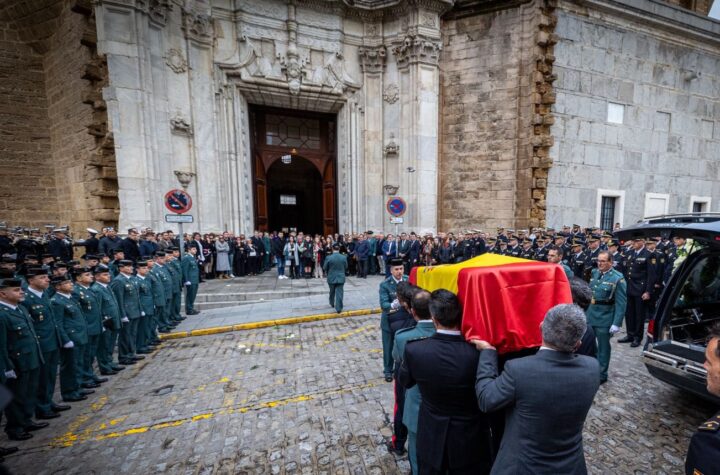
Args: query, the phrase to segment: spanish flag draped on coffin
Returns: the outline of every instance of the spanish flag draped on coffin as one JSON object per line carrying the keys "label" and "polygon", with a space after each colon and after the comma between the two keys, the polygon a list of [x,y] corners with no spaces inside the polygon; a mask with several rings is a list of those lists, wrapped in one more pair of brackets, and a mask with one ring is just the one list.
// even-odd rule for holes
{"label": "spanish flag draped on coffin", "polygon": [[425,267],[417,267],[411,270],[410,282],[431,292],[443,288],[455,293],[461,302],[463,310],[462,330],[466,339],[476,338],[488,341],[497,348],[501,354],[540,346],[542,341],[540,325],[547,311],[557,304],[572,303],[570,287],[564,271],[561,265],[487,253],[462,263]]}

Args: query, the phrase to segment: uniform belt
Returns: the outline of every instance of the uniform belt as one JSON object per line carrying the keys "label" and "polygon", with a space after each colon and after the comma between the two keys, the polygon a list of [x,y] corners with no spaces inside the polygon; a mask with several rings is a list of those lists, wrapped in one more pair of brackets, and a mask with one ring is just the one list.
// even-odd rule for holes
{"label": "uniform belt", "polygon": [[614,301],[597,301],[594,299],[592,299],[591,303],[597,305],[613,305],[614,303]]}

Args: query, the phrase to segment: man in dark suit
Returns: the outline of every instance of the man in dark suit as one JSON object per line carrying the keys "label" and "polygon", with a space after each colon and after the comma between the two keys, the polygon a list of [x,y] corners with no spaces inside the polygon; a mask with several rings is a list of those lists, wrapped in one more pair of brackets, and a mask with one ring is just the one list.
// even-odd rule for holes
{"label": "man in dark suit", "polygon": [[131,260],[134,264],[140,257],[139,242],[139,233],[136,229],[132,228],[128,230],[128,236],[124,239],[122,241],[119,248],[123,251],[124,255],[124,259]]}
{"label": "man in dark suit", "polygon": [[476,392],[480,409],[486,412],[507,409],[505,429],[500,448],[491,473],[512,475],[520,473],[549,474],[587,474],[583,450],[582,433],[584,422],[599,386],[599,364],[594,358],[575,354],[587,326],[583,310],[574,304],[560,304],[549,310],[541,326],[543,342],[538,354],[506,362],[503,372],[498,377],[498,355],[496,349],[486,341],[472,340],[481,353],[477,371]]}
{"label": "man in dark suit", "polygon": [[479,357],[478,350],[464,340],[460,330],[462,312],[457,296],[446,290],[440,289],[431,293],[430,312],[437,332],[427,339],[407,343],[399,373],[399,380],[407,389],[418,385],[422,399],[418,416],[416,449],[419,474],[438,474],[442,473],[465,474],[481,474],[489,472],[491,464],[491,444],[489,424],[486,415],[480,412],[474,392],[474,379]]}

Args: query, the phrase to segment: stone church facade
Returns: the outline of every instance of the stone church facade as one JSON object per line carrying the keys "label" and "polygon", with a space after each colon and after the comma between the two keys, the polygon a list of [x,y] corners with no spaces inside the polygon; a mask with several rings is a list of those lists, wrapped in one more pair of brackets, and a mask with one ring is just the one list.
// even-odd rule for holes
{"label": "stone church facade", "polygon": [[0,10],[0,78],[0,116],[6,118],[0,126],[0,216],[15,224],[71,224],[74,228],[105,225],[165,227],[163,197],[167,190],[184,186],[193,198],[194,229],[207,231],[298,228],[313,232],[395,231],[385,202],[399,196],[408,204],[401,228],[419,232],[513,225],[517,227],[628,223],[656,213],[717,210],[720,197],[720,23],[707,18],[710,0],[95,0],[17,0]]}

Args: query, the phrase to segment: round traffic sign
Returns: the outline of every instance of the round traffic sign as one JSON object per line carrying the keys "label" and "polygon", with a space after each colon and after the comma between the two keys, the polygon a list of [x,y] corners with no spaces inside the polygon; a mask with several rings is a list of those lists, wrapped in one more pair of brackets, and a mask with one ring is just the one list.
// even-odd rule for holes
{"label": "round traffic sign", "polygon": [[407,205],[405,201],[401,198],[397,197],[393,197],[388,200],[386,206],[387,211],[392,215],[396,217],[402,216],[407,210]]}
{"label": "round traffic sign", "polygon": [[165,196],[165,207],[172,212],[179,214],[185,213],[191,209],[192,205],[192,199],[188,193],[183,190],[178,189],[174,189],[167,192]]}

